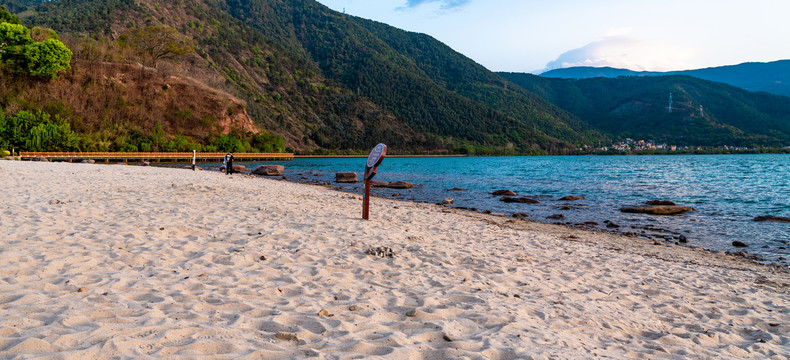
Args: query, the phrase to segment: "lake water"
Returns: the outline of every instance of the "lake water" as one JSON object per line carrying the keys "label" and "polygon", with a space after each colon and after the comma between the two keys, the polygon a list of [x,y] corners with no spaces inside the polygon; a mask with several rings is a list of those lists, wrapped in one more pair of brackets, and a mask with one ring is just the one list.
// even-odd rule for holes
{"label": "lake water", "polygon": [[[529,214],[532,221],[577,225],[586,222],[596,222],[587,226],[599,230],[634,234],[674,245],[683,235],[688,241],[687,246],[732,252],[745,251],[769,263],[789,264],[790,223],[755,222],[754,217],[764,215],[790,217],[790,155],[676,155],[670,156],[469,157],[417,158],[385,158],[375,179],[387,181],[407,181],[415,184],[415,189],[403,190],[373,188],[372,195],[414,201],[438,203],[447,198],[454,198],[454,206],[509,215],[519,212]],[[284,163],[287,180],[308,183],[329,183],[347,192],[362,193],[362,183],[346,185],[334,183],[334,172],[352,171],[362,175],[366,158],[298,158]],[[677,216],[660,216],[622,213],[619,209],[625,206],[636,206],[655,199],[673,201],[679,205],[695,207],[696,211]],[[540,204],[504,203],[490,193],[502,189],[508,189],[525,196],[540,200]],[[585,196],[585,200],[569,202],[558,199],[567,195]],[[749,248],[736,248],[731,244],[736,240],[748,244]],[[551,220],[546,217],[557,214],[565,215],[565,220]],[[462,188],[466,191],[448,191],[452,188]],[[606,227],[610,222],[620,227]],[[254,169],[255,163],[244,163]]]}

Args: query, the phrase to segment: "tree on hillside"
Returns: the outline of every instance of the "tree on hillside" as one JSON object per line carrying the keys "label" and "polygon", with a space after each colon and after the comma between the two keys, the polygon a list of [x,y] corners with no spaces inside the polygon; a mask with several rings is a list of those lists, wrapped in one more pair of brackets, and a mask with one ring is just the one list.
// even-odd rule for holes
{"label": "tree on hillside", "polygon": [[30,35],[30,30],[23,25],[4,22],[0,22],[0,64],[4,65],[11,71],[54,80],[60,72],[70,69],[70,64],[72,53],[63,43],[56,39],[57,35],[53,33],[49,36],[55,36],[42,42],[35,42]]}
{"label": "tree on hillside", "polygon": [[18,18],[7,10],[4,6],[0,5],[0,23],[3,23],[20,24],[20,22]]}
{"label": "tree on hillside", "polygon": [[148,26],[143,28],[130,28],[123,34],[119,40],[122,44],[127,44],[135,49],[150,61],[149,65],[155,68],[157,64],[160,60],[180,57],[194,52],[191,39],[186,38],[180,34],[173,28],[165,26]]}
{"label": "tree on hillside", "polygon": [[72,52],[60,41],[53,39],[49,39],[43,42],[37,42],[26,47],[24,53],[27,60],[27,68],[30,75],[46,78],[53,80],[57,78],[57,74],[70,68],[70,63]]}
{"label": "tree on hillside", "polygon": [[16,69],[23,68],[26,62],[24,56],[24,51],[25,47],[33,43],[32,39],[27,28],[22,25],[4,22],[0,22],[0,63],[4,63],[12,69]]}

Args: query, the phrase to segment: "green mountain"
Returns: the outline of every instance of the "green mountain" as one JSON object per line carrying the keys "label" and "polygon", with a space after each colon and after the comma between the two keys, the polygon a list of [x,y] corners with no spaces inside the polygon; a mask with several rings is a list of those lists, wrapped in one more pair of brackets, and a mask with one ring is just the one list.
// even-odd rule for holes
{"label": "green mountain", "polygon": [[[289,146],[297,150],[326,149],[367,149],[379,142],[387,142],[396,151],[427,151],[432,149],[425,141],[426,135],[415,132],[407,125],[369,100],[324,77],[313,62],[234,18],[222,9],[218,1],[148,1],[130,2],[118,0],[97,1],[85,0],[41,2],[19,14],[26,24],[52,28],[58,32],[66,45],[73,49],[75,62],[95,63],[146,64],[146,69],[158,73],[161,78],[176,76],[198,84],[204,88],[229,94],[241,100],[244,109],[262,130],[282,135]],[[150,136],[152,129],[146,125],[137,127],[137,117],[126,116],[123,107],[140,107],[142,103],[129,103],[128,98],[121,95],[111,106],[103,111],[85,111],[75,104],[82,103],[80,99],[50,100],[74,115],[76,127],[92,133],[107,133],[107,141],[125,137],[131,132],[140,132]],[[131,28],[143,28],[147,26],[161,26],[176,29],[180,36],[191,41],[195,50],[193,54],[157,64],[156,69],[143,57],[118,40]],[[176,106],[157,106],[165,112],[159,115],[164,119],[178,114],[190,114],[187,119],[162,124],[168,135],[185,134],[206,121],[206,113],[191,107]],[[54,104],[27,101],[20,93],[27,79],[19,79],[0,93],[0,107],[27,110],[42,110]],[[23,2],[2,0],[0,4],[21,7]],[[199,138],[188,136],[193,141],[208,142],[210,135]],[[116,73],[111,75],[132,80],[134,76]],[[103,74],[89,73],[88,78],[95,80]],[[98,81],[85,81],[85,87]],[[68,75],[62,81],[71,81]],[[242,134],[248,129],[238,129]],[[118,93],[109,89],[108,94]],[[118,149],[115,143],[110,149]]]}
{"label": "green mountain", "polygon": [[[14,122],[35,118],[15,116],[40,111],[47,113],[27,122],[32,127],[50,117],[82,134],[83,141],[70,143],[80,149],[174,149],[198,143],[218,150],[280,149],[286,146],[302,152],[363,152],[384,141],[393,152],[423,153],[534,154],[574,152],[578,147],[625,137],[651,138],[681,145],[786,145],[789,141],[787,98],[743,91],[734,87],[688,77],[672,77],[572,80],[543,78],[527,74],[495,74],[429,36],[400,30],[388,25],[335,12],[313,0],[60,0],[54,1],[0,0],[37,34],[49,34],[47,28],[54,29],[73,52],[72,70],[51,83],[7,73],[0,65],[0,110]],[[675,99],[675,111],[670,115],[665,108],[671,91]],[[162,54],[150,39],[169,39]]]}
{"label": "green mountain", "polygon": [[[0,3],[27,10],[20,13],[24,22],[54,29],[72,41],[65,43],[80,48],[85,41],[112,42],[130,28],[152,25],[172,27],[185,37],[193,39],[197,56],[173,65],[177,73],[230,93],[246,102],[246,111],[261,127],[284,137],[289,145],[297,149],[366,149],[378,142],[387,142],[393,149],[403,151],[450,151],[472,147],[486,151],[551,152],[558,153],[602,138],[581,120],[524,89],[508,86],[504,79],[426,35],[410,33],[382,24],[337,13],[314,1],[270,0],[238,1],[103,1],[79,0],[42,2],[29,7],[31,1],[5,0]],[[91,54],[75,52],[77,60],[92,61]],[[121,55],[113,53],[109,61],[131,62]]]}
{"label": "green mountain", "polygon": [[606,67],[575,67],[552,70],[539,75],[546,77],[579,79],[597,77],[685,75],[707,80],[724,83],[755,92],[765,92],[779,95],[790,96],[790,60],[781,60],[767,63],[751,62],[734,65],[682,71],[658,72],[636,71]]}
{"label": "green mountain", "polygon": [[[593,128],[618,138],[652,139],[679,145],[691,145],[784,146],[790,144],[790,97],[751,92],[728,85],[685,76],[595,78],[575,80],[569,79],[555,79],[520,73],[499,73],[504,77],[516,84],[538,94],[560,107],[587,121]],[[673,98],[672,113],[668,112],[670,92]]]}
{"label": "green mountain", "polygon": [[578,144],[597,139],[600,135],[590,131],[584,123],[524,89],[508,88],[504,79],[427,35],[407,32],[384,24],[338,13],[314,1],[286,0],[282,1],[260,0],[245,1],[231,0],[226,2],[229,13],[300,53],[305,53],[316,62],[326,76],[365,96],[392,113],[417,130],[485,144],[502,145],[509,143],[546,148],[561,146],[558,139],[568,143]]}

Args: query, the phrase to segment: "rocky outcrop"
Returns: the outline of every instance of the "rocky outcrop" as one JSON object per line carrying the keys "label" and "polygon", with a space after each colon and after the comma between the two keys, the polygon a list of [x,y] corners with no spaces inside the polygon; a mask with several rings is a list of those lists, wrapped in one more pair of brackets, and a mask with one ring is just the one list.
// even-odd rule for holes
{"label": "rocky outcrop", "polygon": [[284,170],[284,165],[260,165],[252,171],[252,174],[258,175],[269,176],[279,176],[283,174]]}
{"label": "rocky outcrop", "polygon": [[492,193],[492,195],[497,196],[516,196],[516,193],[510,190],[497,190]]}
{"label": "rocky outcrop", "polygon": [[649,205],[645,206],[625,207],[620,209],[621,212],[630,213],[639,213],[655,215],[673,215],[680,214],[684,213],[688,211],[696,211],[696,209],[692,207],[682,206],[658,205]]}
{"label": "rocky outcrop", "polygon": [[676,206],[677,204],[671,201],[665,200],[653,200],[645,202],[645,204],[650,205],[657,205],[672,206]]}
{"label": "rocky outcrop", "polygon": [[506,196],[501,198],[500,201],[502,201],[506,203],[517,203],[536,204],[540,204],[541,202],[537,200],[529,198],[523,197],[510,197]]}
{"label": "rocky outcrop", "polygon": [[340,172],[336,173],[336,182],[341,183],[354,183],[358,182],[357,174],[354,172]]}

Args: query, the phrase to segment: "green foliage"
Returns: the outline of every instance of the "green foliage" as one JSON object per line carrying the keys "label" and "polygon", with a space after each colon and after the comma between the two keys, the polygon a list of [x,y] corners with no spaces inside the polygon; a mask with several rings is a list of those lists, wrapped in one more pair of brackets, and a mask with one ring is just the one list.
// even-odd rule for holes
{"label": "green foliage", "polygon": [[70,64],[72,53],[60,40],[50,39],[43,42],[38,42],[27,46],[24,53],[27,60],[27,64],[30,75],[37,76],[53,80],[57,79],[59,73],[70,69]]}
{"label": "green foliage", "polygon": [[250,149],[250,145],[248,141],[242,140],[238,135],[234,134],[224,134],[213,140],[210,145],[217,149],[218,151],[223,152],[246,152],[246,149]]}
{"label": "green foliage", "polygon": [[8,10],[5,6],[0,5],[0,23],[20,24],[19,18],[14,15],[10,12]]}
{"label": "green foliage", "polygon": [[112,34],[111,25],[116,21],[125,23],[127,18],[139,18],[142,12],[139,6],[135,1],[121,0],[107,0],[95,1],[89,0],[77,1],[73,0],[63,1],[17,0],[5,0],[4,3],[8,4],[11,11],[17,13],[27,10],[32,10],[31,15],[25,18],[26,22],[35,25],[45,25],[61,33],[72,32],[84,34],[93,37]]}
{"label": "green foliage", "polygon": [[21,25],[8,23],[0,23],[0,62],[5,64],[13,71],[52,80],[56,79],[59,73],[70,69],[70,64],[72,53],[63,43],[53,37],[41,42],[34,42],[30,34],[30,30]]}
{"label": "green foliage", "polygon": [[0,25],[0,45],[5,51],[9,51],[8,47],[21,46],[25,46],[33,43],[33,39],[31,38],[29,29],[20,24],[15,24],[6,22],[2,22]]}
{"label": "green foliage", "polygon": [[40,111],[33,112],[27,111],[21,111],[12,116],[7,116],[0,113],[0,137],[3,147],[9,147],[34,151],[71,151],[78,150],[80,146],[80,136],[72,131],[69,123],[57,115],[53,118],[47,113]]}

